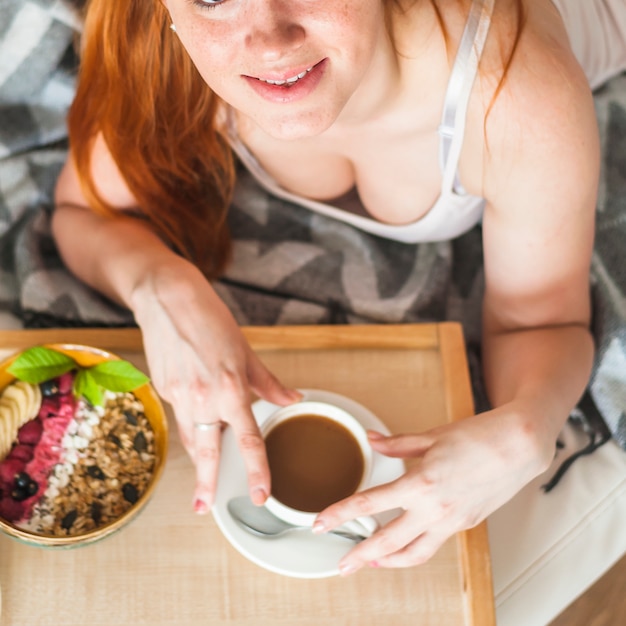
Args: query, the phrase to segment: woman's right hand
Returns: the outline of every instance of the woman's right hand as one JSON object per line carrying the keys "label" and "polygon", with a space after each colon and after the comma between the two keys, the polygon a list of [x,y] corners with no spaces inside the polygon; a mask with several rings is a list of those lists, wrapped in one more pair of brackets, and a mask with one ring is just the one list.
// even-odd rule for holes
{"label": "woman's right hand", "polygon": [[137,322],[142,331],[144,347],[153,384],[160,395],[172,405],[183,444],[196,465],[196,483],[193,509],[198,513],[207,513],[214,502],[219,466],[222,429],[227,425],[232,427],[247,470],[250,498],[257,504],[262,504],[270,492],[270,477],[264,444],[250,406],[250,391],[270,402],[284,406],[301,398],[296,390],[286,388],[269,372],[249,346],[231,313],[198,269],[183,259],[168,257],[168,262],[152,270],[133,290],[131,304]]}
{"label": "woman's right hand", "polygon": [[256,503],[262,503],[270,491],[270,477],[264,446],[250,407],[250,391],[273,403],[283,405],[299,400],[300,394],[282,386],[253,353],[229,311],[199,270],[191,263],[172,252],[155,233],[147,221],[133,218],[125,210],[139,206],[101,136],[97,135],[90,159],[98,192],[108,205],[121,209],[114,220],[90,210],[71,154],[59,177],[55,193],[56,206],[52,223],[55,240],[65,263],[78,278],[113,300],[131,309],[141,330],[151,378],[158,393],[173,406],[183,443],[196,465],[197,478],[194,505],[197,512],[207,512],[213,503],[219,465],[222,425],[232,426],[247,469],[251,498]]}

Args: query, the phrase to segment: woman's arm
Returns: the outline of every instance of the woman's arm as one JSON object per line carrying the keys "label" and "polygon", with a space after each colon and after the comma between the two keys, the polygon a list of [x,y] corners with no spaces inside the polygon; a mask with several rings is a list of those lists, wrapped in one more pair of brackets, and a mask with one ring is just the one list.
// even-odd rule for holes
{"label": "woman's arm", "polygon": [[120,211],[116,219],[106,219],[90,210],[81,188],[71,151],[58,179],[55,191],[55,208],[52,221],[53,234],[64,261],[76,276],[111,299],[132,309],[131,297],[134,290],[154,262],[158,265],[176,261],[178,257],[170,251],[150,228],[147,222],[126,215],[124,211],[137,211],[137,204],[101,137],[97,137],[92,155],[92,171],[99,192],[109,205]]}
{"label": "woman's arm", "polygon": [[[483,309],[483,366],[489,396],[493,406],[510,405],[519,415],[521,431],[527,433],[545,466],[550,461],[556,436],[585,389],[592,366],[593,344],[590,332],[590,267],[593,244],[600,156],[598,136],[592,98],[582,73],[570,66],[560,80],[538,84],[538,78],[527,78],[525,83],[536,97],[518,105],[524,121],[513,134],[510,122],[505,135],[502,110],[498,112],[499,136],[508,138],[496,144],[487,169],[487,195],[490,201],[484,217],[485,293]],[[504,101],[501,106],[510,110],[517,105]],[[518,148],[511,151],[509,142]]]}
{"label": "woman's arm", "polygon": [[[345,575],[366,565],[400,567],[423,563],[454,533],[478,524],[549,466],[553,457],[557,435],[587,384],[594,352],[589,329],[590,310],[589,271],[593,240],[599,161],[598,138],[592,99],[581,72],[568,60],[545,73],[547,59],[538,55],[512,71],[487,120],[484,167],[466,180],[471,191],[488,198],[483,225],[485,276],[483,351],[485,377],[493,409],[424,433],[386,437],[372,433],[371,447],[386,455],[417,459],[405,475],[389,484],[373,488],[329,507],[318,518],[318,531],[328,530],[352,518],[396,508],[405,510],[402,515],[353,549],[339,565]],[[473,124],[474,137],[486,129],[480,120]]]}
{"label": "woman's arm", "polygon": [[250,408],[250,390],[278,405],[298,400],[298,394],[283,387],[261,363],[245,341],[233,317],[208,282],[196,267],[170,250],[143,220],[125,216],[122,209],[136,209],[136,203],[102,141],[97,141],[94,150],[93,161],[94,177],[105,200],[121,210],[119,216],[107,219],[88,209],[70,156],[59,178],[56,191],[56,207],[53,219],[53,233],[65,263],[80,279],[109,297],[131,309],[142,332],[147,359],[153,383],[161,396],[173,405],[183,443],[197,466],[197,481],[193,505],[197,512],[207,512],[213,502],[219,466],[221,427],[197,431],[193,423],[220,423],[232,425],[247,467],[251,498],[260,504],[270,491],[270,478],[263,444]]}

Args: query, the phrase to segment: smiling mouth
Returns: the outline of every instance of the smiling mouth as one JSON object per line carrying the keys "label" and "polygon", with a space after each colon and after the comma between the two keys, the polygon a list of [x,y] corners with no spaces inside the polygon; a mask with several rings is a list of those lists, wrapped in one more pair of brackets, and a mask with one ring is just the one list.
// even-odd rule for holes
{"label": "smiling mouth", "polygon": [[311,66],[311,67],[292,77],[290,77],[284,80],[274,80],[259,78],[256,79],[259,81],[271,85],[279,86],[288,88],[293,86],[300,80],[306,76],[315,66]]}

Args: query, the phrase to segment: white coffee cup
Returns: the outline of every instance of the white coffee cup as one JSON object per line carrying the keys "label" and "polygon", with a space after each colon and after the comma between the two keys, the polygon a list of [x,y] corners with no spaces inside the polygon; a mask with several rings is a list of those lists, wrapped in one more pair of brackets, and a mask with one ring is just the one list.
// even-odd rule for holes
{"label": "white coffee cup", "polygon": [[[316,401],[302,401],[276,410],[261,426],[261,432],[265,440],[277,426],[287,421],[306,416],[325,418],[333,422],[347,430],[350,437],[357,445],[363,460],[363,467],[358,485],[351,492],[355,493],[368,487],[371,475],[372,465],[372,451],[365,429],[355,417],[346,411],[332,404]],[[288,505],[277,499],[274,495],[270,495],[265,504],[266,508],[277,517],[295,526],[312,527],[319,511],[301,510]],[[362,516],[344,523],[341,528],[365,537],[371,536],[378,528],[378,523],[375,518],[368,516]]]}

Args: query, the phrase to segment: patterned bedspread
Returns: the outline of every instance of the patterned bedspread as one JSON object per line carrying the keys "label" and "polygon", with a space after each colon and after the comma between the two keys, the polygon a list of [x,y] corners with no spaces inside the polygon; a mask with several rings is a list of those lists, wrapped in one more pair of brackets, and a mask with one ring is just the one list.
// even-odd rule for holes
{"label": "patterned bedspread", "polygon": [[[242,170],[229,219],[235,241],[233,262],[216,288],[242,325],[420,322],[445,319],[463,322],[478,407],[486,407],[479,374],[480,308],[483,284],[480,226],[452,242],[410,245],[380,239],[270,196]],[[81,284],[66,271],[51,239],[49,223],[54,182],[66,155],[65,114],[72,98],[76,60],[72,45],[80,20],[62,0],[0,0],[0,251],[0,311],[10,311],[28,327],[55,326],[132,326],[132,316]],[[589,433],[590,441],[583,453],[591,452],[610,433],[626,448],[626,75],[615,78],[594,95],[602,141],[602,179],[597,208],[597,233],[591,278],[594,309],[593,328],[598,350],[589,392],[572,415]]]}

